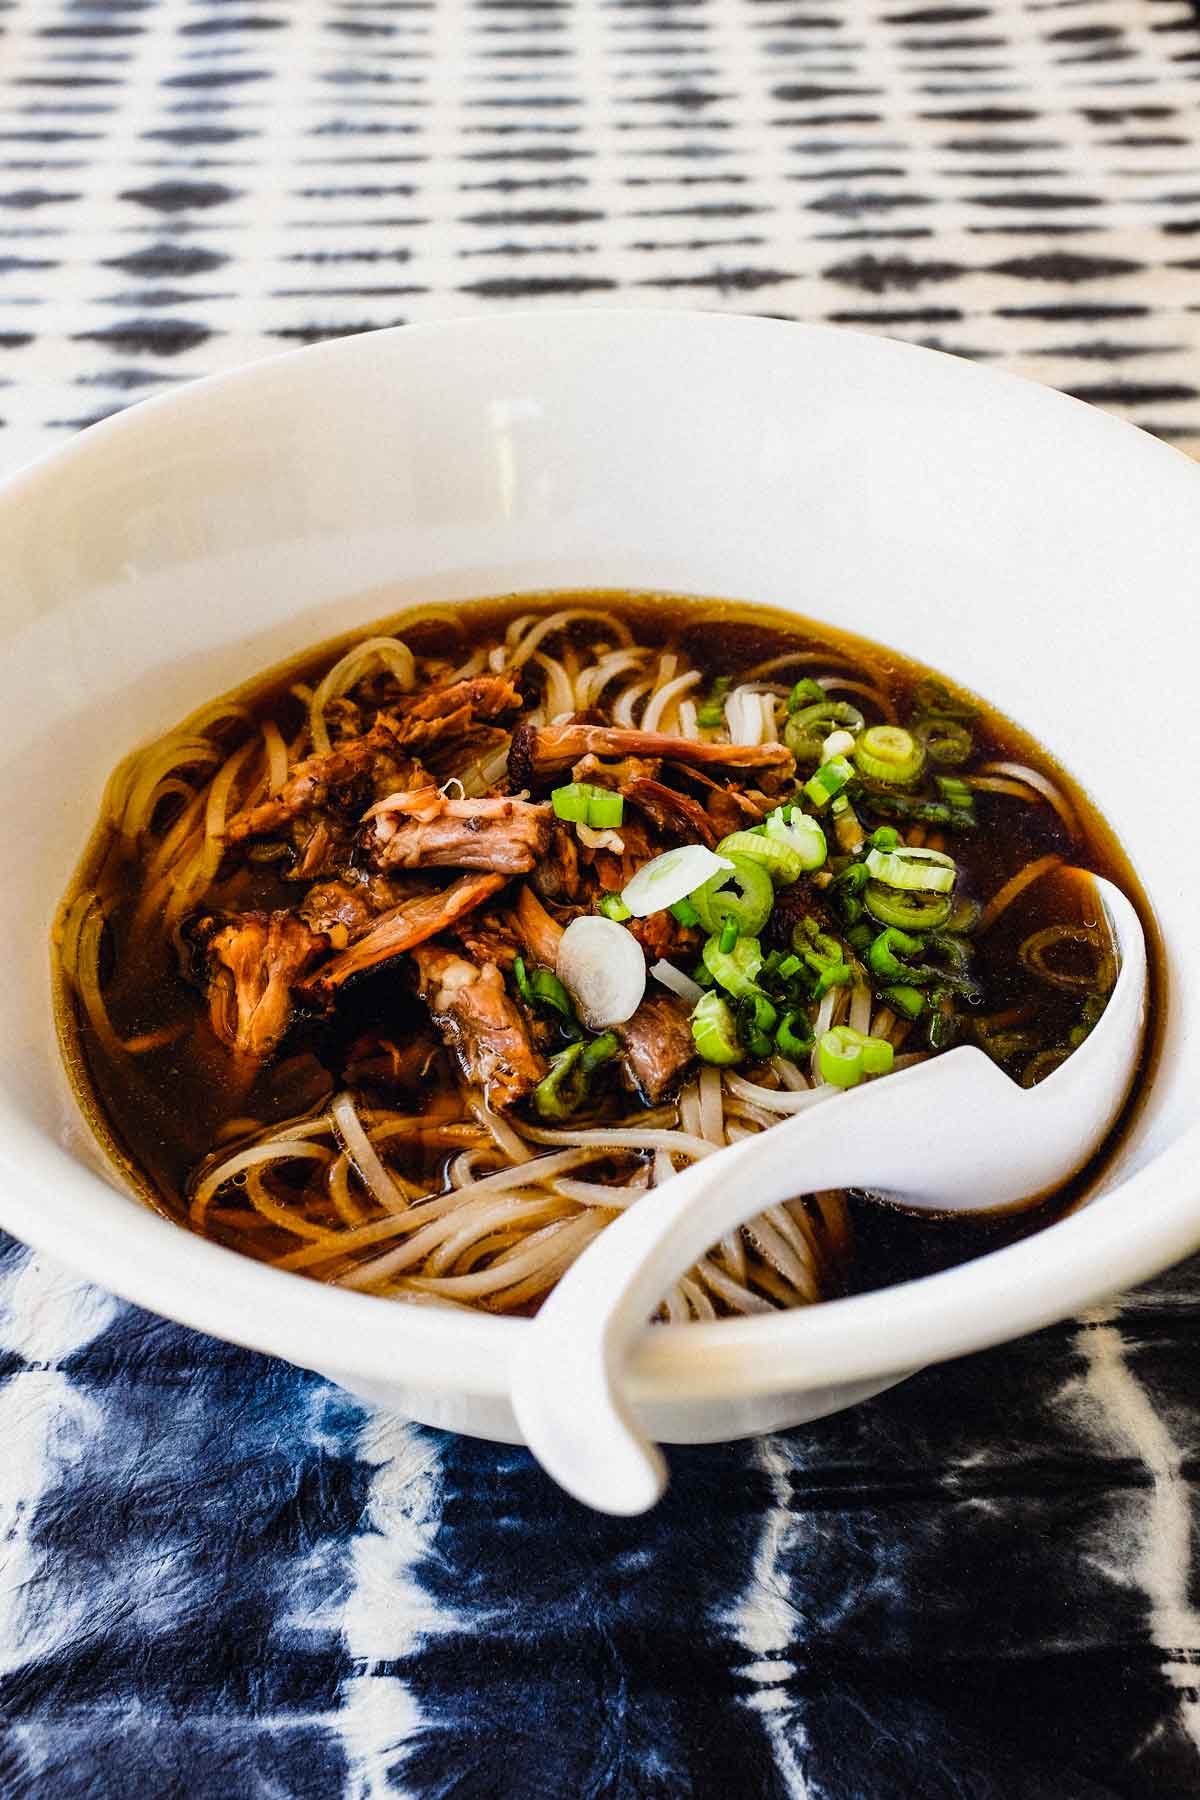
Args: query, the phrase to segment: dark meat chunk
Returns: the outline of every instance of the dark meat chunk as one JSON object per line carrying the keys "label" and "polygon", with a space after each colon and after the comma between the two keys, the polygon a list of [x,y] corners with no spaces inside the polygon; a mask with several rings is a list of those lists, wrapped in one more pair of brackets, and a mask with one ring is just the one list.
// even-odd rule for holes
{"label": "dark meat chunk", "polygon": [[225,918],[213,915],[200,919],[190,930],[191,941],[202,949],[208,988],[210,1016],[215,1035],[241,1054],[261,1061],[272,1055],[285,1035],[292,1016],[292,990],[329,949],[329,936],[314,931],[297,915],[287,911],[247,913]]}
{"label": "dark meat chunk", "polygon": [[372,798],[380,781],[395,787],[400,781],[402,768],[408,769],[407,781],[415,782],[411,760],[400,752],[393,730],[381,719],[365,735],[345,742],[326,753],[309,756],[293,766],[288,779],[278,794],[227,821],[224,843],[229,846],[277,831],[295,819],[309,817],[329,806],[348,811],[359,810]]}
{"label": "dark meat chunk", "polygon": [[430,690],[414,703],[403,708],[402,729],[411,721],[430,721],[451,717],[466,706],[476,719],[489,720],[521,707],[521,698],[512,676],[488,674],[471,677],[448,686]]}
{"label": "dark meat chunk", "polygon": [[454,940],[471,960],[479,964],[490,962],[507,973],[520,951],[517,935],[507,921],[491,913],[477,912],[468,915],[453,931]]}
{"label": "dark meat chunk", "polygon": [[523,701],[511,676],[481,675],[427,693],[397,714],[389,715],[388,723],[398,743],[410,749],[423,748],[452,739],[461,739],[476,729],[479,723],[518,709]]}
{"label": "dark meat chunk", "polygon": [[615,1028],[621,1043],[627,1070],[642,1097],[650,1104],[657,1103],[675,1087],[697,1057],[687,1013],[669,994],[651,994],[644,998],[631,1018]]}
{"label": "dark meat chunk", "polygon": [[524,1021],[506,991],[503,976],[493,963],[475,964],[445,945],[424,945],[416,951],[420,990],[446,1046],[454,1053],[468,1079],[481,1085],[491,1106],[502,1110],[524,1097],[545,1073],[545,1065],[533,1049]]}
{"label": "dark meat chunk", "polygon": [[[640,779],[657,779],[661,765],[658,758],[625,757],[617,761],[606,761],[590,753],[572,766],[571,775],[573,781],[588,782],[617,791],[624,791],[628,783]],[[578,714],[574,722],[580,722]]]}
{"label": "dark meat chunk", "polygon": [[627,922],[627,928],[641,945],[650,966],[664,958],[690,964],[697,960],[704,934],[694,927],[685,927],[666,909],[641,918],[633,918]]}
{"label": "dark meat chunk", "polygon": [[601,757],[633,756],[672,759],[692,766],[755,771],[761,777],[790,774],[794,768],[793,754],[780,744],[730,745],[694,741],[676,736],[571,722],[537,728],[523,723],[514,730],[508,765],[509,784],[513,791],[530,787],[570,767],[588,753]]}
{"label": "dark meat chunk", "polygon": [[747,793],[728,781],[718,781],[706,772],[674,761],[668,765],[674,775],[681,777],[688,785],[702,795],[704,807],[718,833],[718,839],[759,823],[775,803],[764,795]]}
{"label": "dark meat chunk", "polygon": [[516,909],[511,917],[525,953],[537,964],[551,969],[555,968],[564,927],[548,913],[530,887],[522,883],[518,890]]}
{"label": "dark meat chunk", "polygon": [[343,880],[331,880],[313,885],[297,910],[313,931],[327,933],[336,947],[341,948],[352,938],[359,936],[369,927],[377,912],[365,887],[361,884],[352,885]]}
{"label": "dark meat chunk", "polygon": [[344,983],[410,949],[455,924],[463,916],[493,896],[505,885],[505,877],[489,873],[464,875],[450,886],[413,895],[377,917],[365,934],[326,964],[305,991],[311,999],[328,1002]]}
{"label": "dark meat chunk", "polygon": [[777,890],[775,903],[762,935],[765,946],[790,951],[794,946],[793,932],[803,919],[810,917],[814,919],[819,930],[826,932],[833,929],[832,920],[808,877],[803,877]]}
{"label": "dark meat chunk", "polygon": [[570,826],[555,819],[550,825],[548,845],[534,867],[531,878],[538,893],[545,899],[561,903],[576,902],[582,895],[578,842]]}
{"label": "dark meat chunk", "polygon": [[445,797],[436,790],[426,789],[385,798],[369,811],[361,842],[375,866],[382,870],[431,867],[450,867],[492,870],[505,876],[529,872],[548,849],[552,812],[550,806],[506,798],[458,800]]}
{"label": "dark meat chunk", "polygon": [[650,832],[640,819],[628,816],[623,822],[618,833],[624,847],[620,854],[608,849],[588,850],[582,854],[589,865],[600,888],[610,892],[620,892],[637,870],[659,853],[663,846]]}
{"label": "dark meat chunk", "polygon": [[688,840],[698,841],[713,849],[722,834],[700,801],[656,780],[640,777],[627,783],[622,790],[625,798],[642,812],[661,831]]}

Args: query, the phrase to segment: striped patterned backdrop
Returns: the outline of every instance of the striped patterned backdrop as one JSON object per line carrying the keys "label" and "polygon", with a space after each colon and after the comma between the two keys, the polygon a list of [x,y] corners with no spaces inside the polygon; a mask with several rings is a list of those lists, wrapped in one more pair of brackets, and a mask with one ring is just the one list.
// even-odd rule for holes
{"label": "striped patterned backdrop", "polygon": [[[4,1800],[611,1800],[1175,1800],[1200,1793],[1200,1610],[1193,1539],[1200,1433],[1199,1272],[1193,1264],[1090,1316],[916,1379],[853,1413],[756,1443],[676,1453],[669,1499],[645,1521],[597,1519],[557,1494],[524,1456],[376,1416],[314,1378],[183,1331],[119,1303],[13,1244],[0,1244],[0,1797]],[[1181,0],[162,0],[0,0],[0,464],[8,466],[133,399],[266,352],[362,328],[507,306],[688,304],[841,321],[990,359],[1109,407],[1200,454],[1200,18]]]}

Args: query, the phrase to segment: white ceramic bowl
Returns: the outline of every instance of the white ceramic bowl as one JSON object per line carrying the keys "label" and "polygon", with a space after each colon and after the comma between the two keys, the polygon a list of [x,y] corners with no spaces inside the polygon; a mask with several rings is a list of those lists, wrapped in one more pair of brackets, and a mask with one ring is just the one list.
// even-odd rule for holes
{"label": "white ceramic bowl", "polygon": [[813,1417],[876,1391],[918,1366],[1018,1334],[1155,1271],[1200,1243],[1200,1132],[1188,1129],[1200,1087],[1200,846],[1187,793],[1200,759],[1194,599],[1200,560],[1200,471],[1147,436],[1053,393],[943,356],[860,335],[728,316],[582,312],[419,327],[343,340],[184,389],[94,428],[0,488],[0,644],[3,650],[0,939],[9,950],[0,995],[0,1224],[149,1309],[306,1366],[419,1419],[486,1436],[514,1438],[507,1371],[525,1322],[404,1307],[280,1274],[188,1235],[121,1192],[81,1121],[62,1074],[51,1024],[46,945],[51,916],[96,815],[105,775],[123,753],[253,672],[405,603],[547,587],[646,586],[770,601],[896,644],[987,695],[1062,758],[1119,828],[1161,922],[1169,974],[1169,1015],[1154,1089],[1100,1193],[1077,1215],[1029,1241],[926,1280],[769,1319],[654,1329],[637,1357],[634,1393],[656,1437],[706,1442]]}

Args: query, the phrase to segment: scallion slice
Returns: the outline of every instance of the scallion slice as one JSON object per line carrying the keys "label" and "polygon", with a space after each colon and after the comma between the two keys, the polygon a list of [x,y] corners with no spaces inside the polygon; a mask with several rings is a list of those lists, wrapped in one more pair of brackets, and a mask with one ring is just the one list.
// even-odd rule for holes
{"label": "scallion slice", "polygon": [[803,791],[807,798],[820,810],[849,783],[855,773],[855,767],[844,756],[834,756],[831,760],[821,765],[810,779],[805,782]]}
{"label": "scallion slice", "polygon": [[736,999],[754,992],[756,980],[763,967],[763,957],[759,941],[753,937],[736,937],[733,945],[726,948],[724,930],[720,937],[714,935],[707,940],[702,951],[703,962],[716,983]]}
{"label": "scallion slice", "polygon": [[951,916],[952,901],[949,895],[924,892],[902,892],[875,881],[868,881],[863,894],[863,902],[869,914],[881,924],[919,931],[940,929]]}
{"label": "scallion slice", "polygon": [[724,838],[718,845],[718,854],[725,856],[741,856],[764,867],[773,879],[784,886],[797,880],[804,871],[805,865],[798,847],[794,846],[787,837],[769,834],[760,829],[750,831],[738,831]]}
{"label": "scallion slice", "polygon": [[869,875],[886,886],[902,890],[944,894],[952,892],[957,876],[957,865],[952,857],[936,850],[898,846],[893,849],[871,848],[865,860]]}
{"label": "scallion slice", "polygon": [[891,1044],[885,1040],[874,1038],[845,1026],[838,1026],[826,1031],[818,1041],[818,1065],[823,1081],[845,1088],[856,1086],[865,1077],[887,1074],[893,1066],[894,1052]]}
{"label": "scallion slice", "polygon": [[609,789],[590,783],[570,783],[553,790],[550,797],[555,816],[564,822],[581,823],[597,830],[613,829],[623,822],[623,797]]}
{"label": "scallion slice", "polygon": [[908,786],[918,778],[925,763],[925,747],[909,732],[895,725],[875,725],[864,731],[855,743],[854,756],[859,770],[866,779],[890,785]]}
{"label": "scallion slice", "polygon": [[721,868],[690,896],[705,930],[719,933],[728,919],[734,922],[740,935],[755,937],[770,915],[774,902],[774,891],[770,876],[760,863],[739,854],[720,858]]}
{"label": "scallion slice", "polygon": [[718,1065],[731,1065],[743,1060],[744,1050],[738,1037],[733,1013],[725,1000],[717,993],[711,992],[704,995],[697,1003],[691,1015],[691,1030],[697,1052],[704,1061]]}
{"label": "scallion slice", "polygon": [[729,859],[718,856],[702,844],[688,844],[666,851],[641,867],[621,891],[621,899],[635,917],[646,917],[692,895],[694,891],[712,878],[729,872],[733,865]]}

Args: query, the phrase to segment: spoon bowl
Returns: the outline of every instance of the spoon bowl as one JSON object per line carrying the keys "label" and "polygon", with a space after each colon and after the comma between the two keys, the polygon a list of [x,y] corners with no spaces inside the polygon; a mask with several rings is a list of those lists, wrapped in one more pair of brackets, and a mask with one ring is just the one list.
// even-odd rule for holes
{"label": "spoon bowl", "polygon": [[665,1290],[713,1244],[769,1207],[802,1193],[837,1187],[866,1188],[919,1211],[982,1213],[1032,1205],[1081,1170],[1104,1140],[1120,1113],[1135,1071],[1146,1016],[1147,970],[1144,935],[1134,906],[1110,881],[1091,879],[1117,949],[1118,974],[1103,1015],[1085,1041],[1037,1087],[1022,1090],[980,1050],[963,1046],[848,1092],[823,1086],[797,1096],[797,1115],[702,1160],[634,1204],[592,1242],[547,1297],[517,1359],[513,1387],[514,1409],[526,1440],[548,1473],[577,1498],[607,1513],[632,1514],[647,1510],[663,1492],[667,1475],[662,1455],[643,1433],[622,1391],[629,1353]]}

